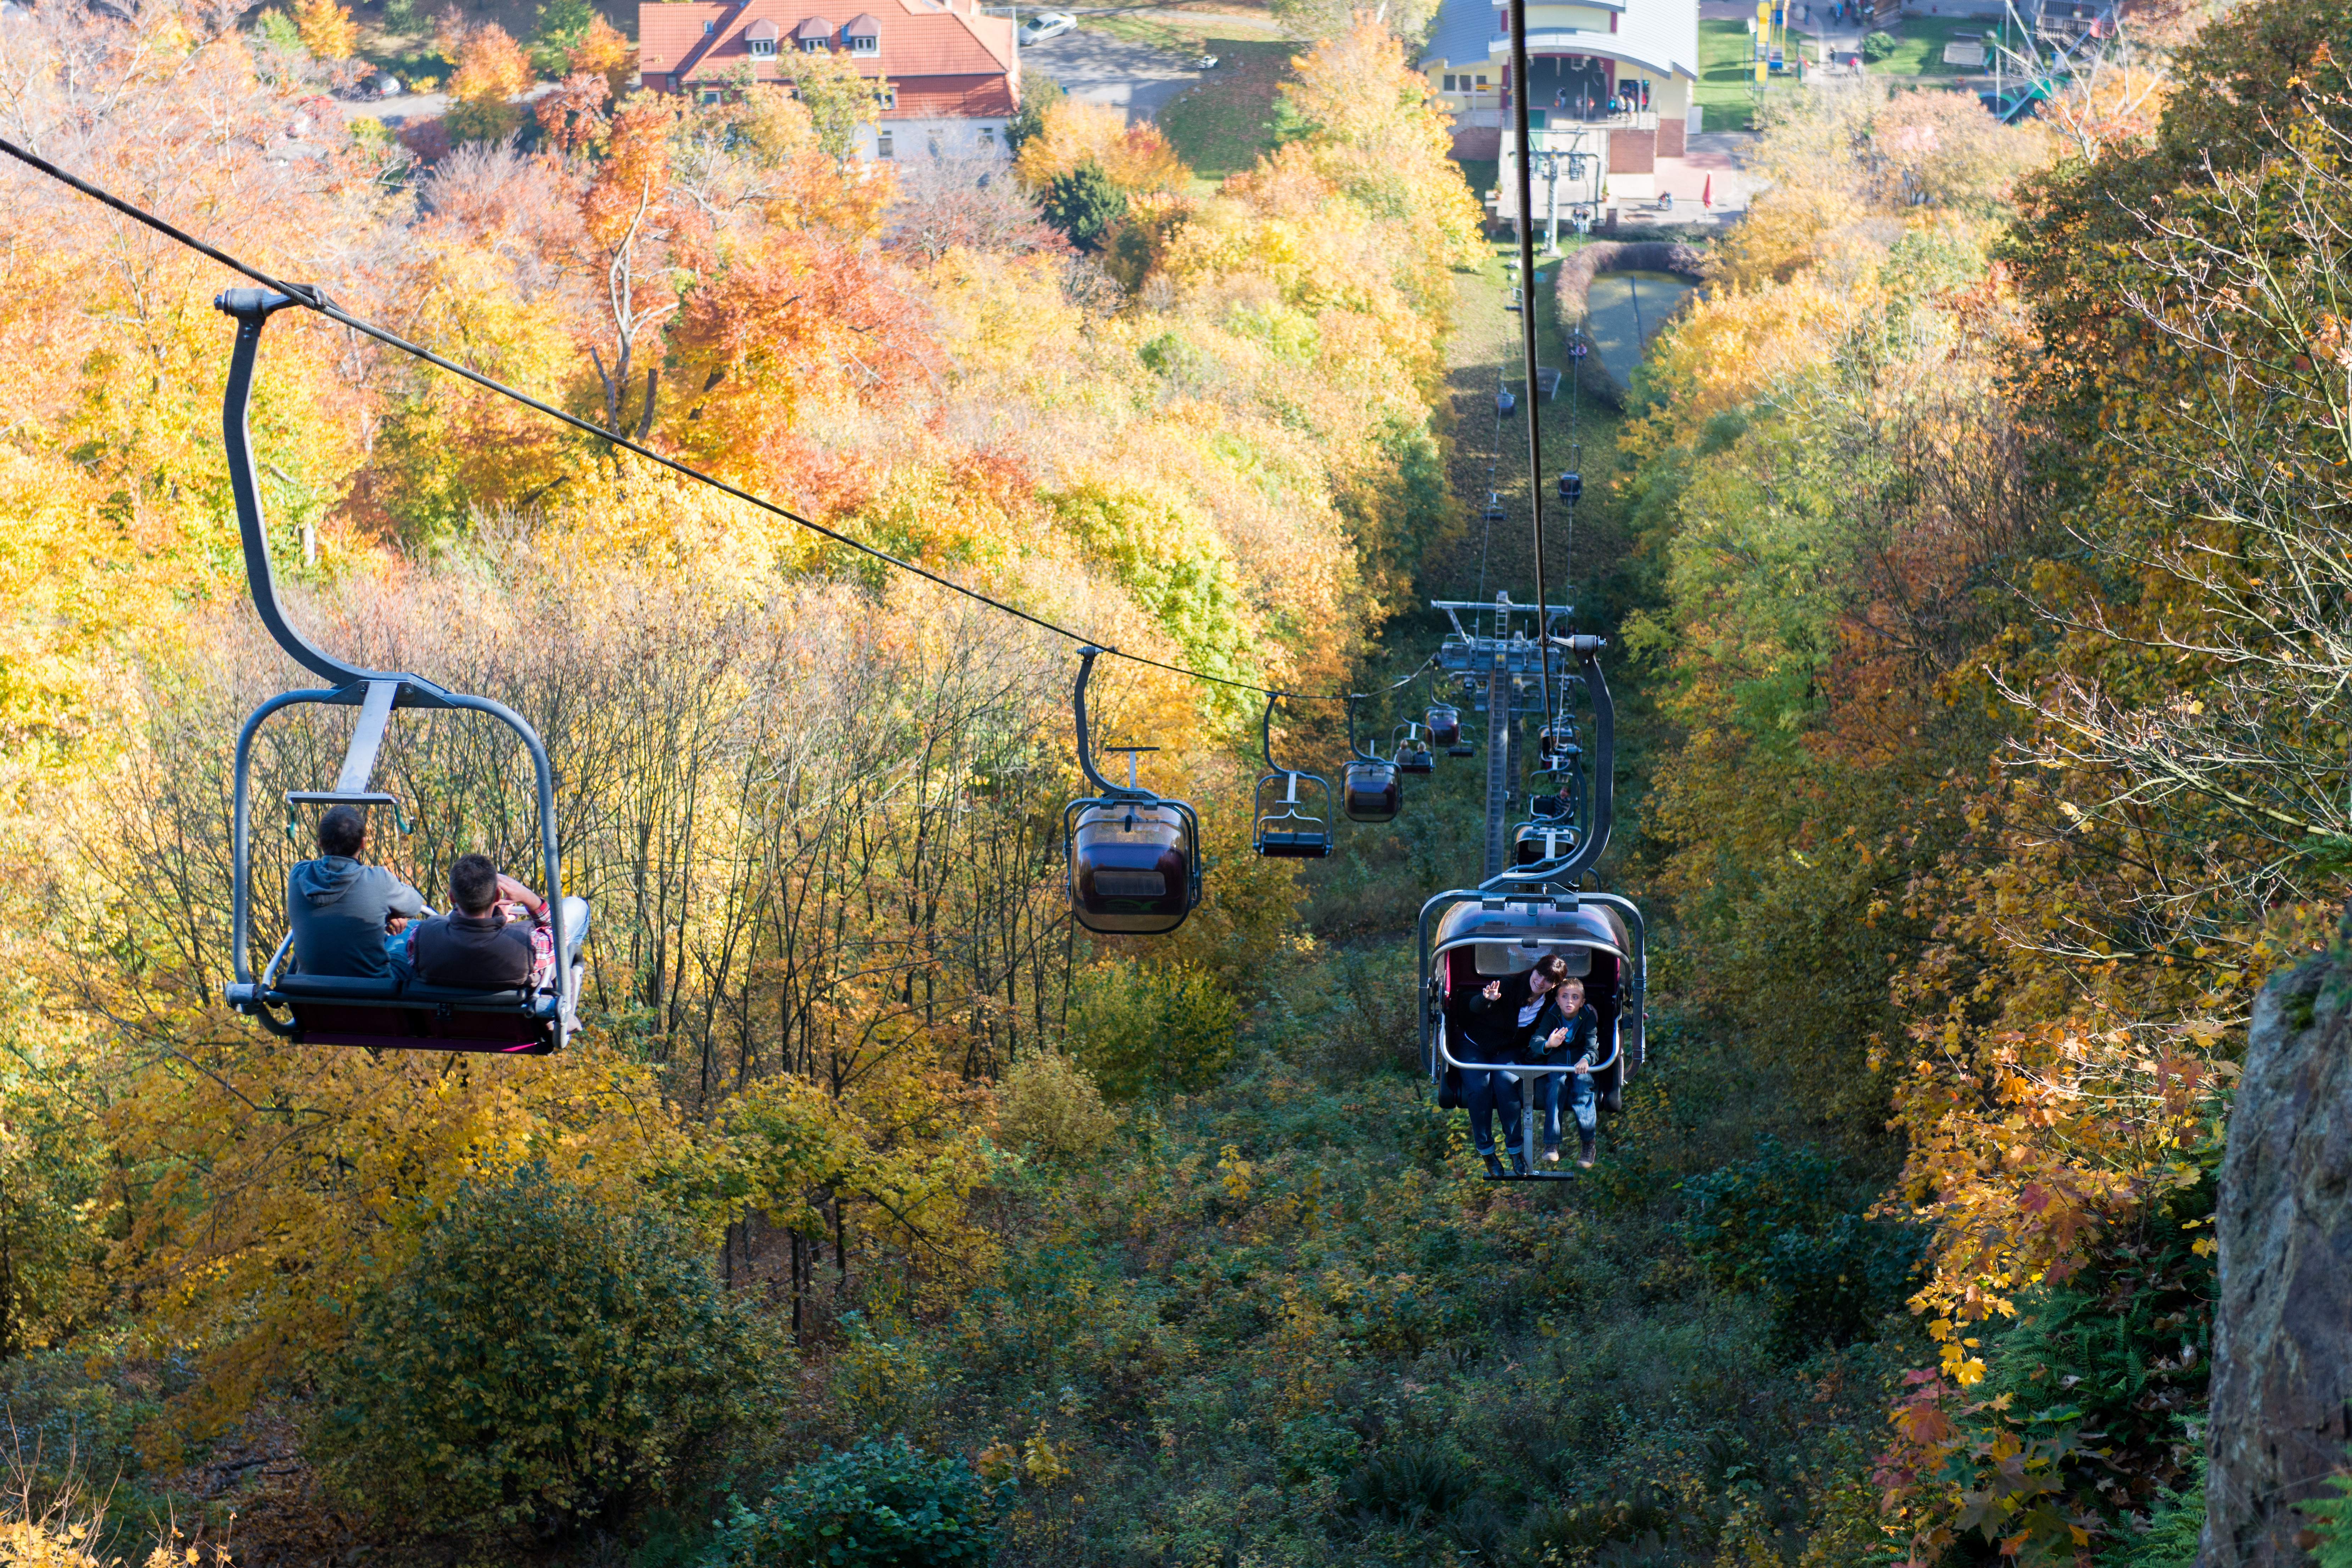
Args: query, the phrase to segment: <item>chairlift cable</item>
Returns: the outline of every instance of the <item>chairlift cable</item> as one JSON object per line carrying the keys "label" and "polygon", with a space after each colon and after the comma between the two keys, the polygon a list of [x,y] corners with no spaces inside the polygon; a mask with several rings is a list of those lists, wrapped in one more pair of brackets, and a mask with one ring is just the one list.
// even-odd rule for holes
{"label": "chairlift cable", "polygon": [[[1192,679],[1261,695],[1272,694],[1274,689],[1186,668],[1120,649],[991,596],[809,519],[784,507],[541,401],[341,309],[318,287],[288,283],[192,236],[164,219],[72,174],[12,142],[0,137],[1,152],[218,264],[335,322],[653,463],[891,566],[1085,647],[1095,647],[1105,654]],[[1281,695],[1302,700],[1347,701],[1349,692],[1307,693],[1284,690]],[[1426,664],[1396,684],[1400,687],[1421,674]]]}

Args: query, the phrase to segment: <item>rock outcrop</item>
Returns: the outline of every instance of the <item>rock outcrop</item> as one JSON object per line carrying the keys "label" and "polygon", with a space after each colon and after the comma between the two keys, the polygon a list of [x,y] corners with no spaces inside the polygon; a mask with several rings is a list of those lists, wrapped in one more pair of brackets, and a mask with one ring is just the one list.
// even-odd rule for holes
{"label": "rock outcrop", "polygon": [[2220,1279],[2211,1387],[2208,1512],[2200,1555],[2201,1568],[2284,1568],[2311,1561],[2296,1540],[2308,1525],[2293,1506],[2314,1494],[2324,1477],[2345,1468],[2347,1436],[2352,1436],[2352,955],[2341,944],[2267,987],[2255,1006],[2246,1062],[2228,1128],[2217,1218]]}

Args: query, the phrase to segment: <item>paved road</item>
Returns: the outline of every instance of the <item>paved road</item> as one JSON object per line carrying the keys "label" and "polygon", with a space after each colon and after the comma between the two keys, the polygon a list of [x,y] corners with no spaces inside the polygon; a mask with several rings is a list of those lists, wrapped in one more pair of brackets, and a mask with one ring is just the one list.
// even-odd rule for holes
{"label": "paved road", "polygon": [[1117,106],[1124,110],[1130,124],[1149,121],[1168,103],[1202,79],[1185,57],[1150,46],[1124,41],[1082,26],[1077,30],[1022,48],[1024,70],[1040,70],[1061,84],[1069,97],[1082,101]]}

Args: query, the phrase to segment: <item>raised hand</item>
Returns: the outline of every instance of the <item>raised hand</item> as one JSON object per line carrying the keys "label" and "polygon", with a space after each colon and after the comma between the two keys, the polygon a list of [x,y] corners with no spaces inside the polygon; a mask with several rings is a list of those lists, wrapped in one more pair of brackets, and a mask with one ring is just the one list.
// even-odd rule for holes
{"label": "raised hand", "polygon": [[1565,1026],[1555,1029],[1549,1036],[1546,1049],[1557,1049],[1564,1043],[1568,1031]]}
{"label": "raised hand", "polygon": [[1483,989],[1481,995],[1487,1001],[1496,1001],[1500,999],[1502,992],[1499,981],[1490,981]]}

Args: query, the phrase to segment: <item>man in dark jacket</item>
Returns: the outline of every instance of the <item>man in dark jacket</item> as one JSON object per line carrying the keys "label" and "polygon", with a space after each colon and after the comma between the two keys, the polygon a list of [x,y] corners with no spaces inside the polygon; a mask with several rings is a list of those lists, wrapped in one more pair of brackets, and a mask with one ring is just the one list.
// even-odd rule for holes
{"label": "man in dark jacket", "polygon": [[296,863],[289,873],[287,903],[296,972],[305,974],[382,978],[394,973],[386,936],[431,913],[417,891],[383,867],[363,864],[357,858],[365,849],[366,818],[358,807],[339,804],[322,815],[316,833],[320,858]]}
{"label": "man in dark jacket", "polygon": [[[541,938],[552,921],[550,906],[529,888],[499,871],[488,856],[469,853],[452,864],[449,884],[452,910],[422,924],[412,933],[410,950],[417,977],[426,984],[472,990],[518,990],[537,984],[542,962],[551,954],[551,943]],[[564,902],[567,966],[574,963],[589,921],[587,901],[572,896]],[[527,921],[508,921],[501,905],[519,904],[529,917]]]}

